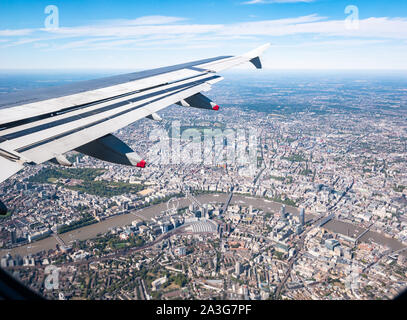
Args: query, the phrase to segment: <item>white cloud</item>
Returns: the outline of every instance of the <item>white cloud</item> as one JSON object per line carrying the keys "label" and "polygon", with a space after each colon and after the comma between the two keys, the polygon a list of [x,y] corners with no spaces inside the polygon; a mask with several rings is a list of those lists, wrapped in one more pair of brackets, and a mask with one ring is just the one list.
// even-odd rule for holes
{"label": "white cloud", "polygon": [[308,41],[297,43],[283,44],[279,44],[272,46],[275,48],[287,48],[310,47],[315,48],[318,47],[328,47],[332,48],[339,47],[356,47],[372,45],[385,44],[390,40],[376,40],[354,39],[342,39],[340,40],[318,41]]}
{"label": "white cloud", "polygon": [[[99,61],[88,61],[97,56],[104,56],[108,51],[115,58],[111,65],[123,66],[138,63],[146,65],[151,61],[151,65],[156,65],[161,49],[177,52],[168,56],[168,63],[177,62],[190,58],[192,53],[196,58],[239,52],[266,42],[271,42],[275,45],[266,56],[273,56],[272,61],[279,61],[279,65],[299,68],[302,64],[307,66],[334,65],[340,57],[344,68],[364,63],[373,66],[378,57],[386,56],[386,66],[407,65],[401,57],[407,41],[407,18],[374,17],[361,19],[357,30],[347,30],[344,20],[332,20],[315,14],[290,18],[223,24],[198,24],[181,17],[149,16],[128,20],[108,20],[94,24],[60,28],[55,30],[40,29],[0,30],[0,48],[10,48],[20,46],[32,46],[37,53],[53,51],[52,56],[70,56],[71,65],[92,63],[96,66]],[[129,58],[132,51],[150,52],[144,57],[137,55],[137,62]],[[3,56],[12,62],[10,51],[3,50]],[[305,54],[304,59],[298,59],[298,51],[292,48],[301,48],[301,54]],[[370,53],[370,61],[366,58]],[[353,53],[355,48],[360,51]],[[268,66],[266,60],[264,65]]]}
{"label": "white cloud", "polygon": [[109,20],[105,20],[101,23],[105,24],[124,25],[161,25],[174,23],[187,20],[189,19],[182,17],[165,16],[155,15],[153,16],[145,16],[134,19],[123,19]]}
{"label": "white cloud", "polygon": [[17,36],[22,36],[30,34],[33,32],[33,29],[24,29],[10,30],[6,29],[8,30],[0,30],[0,36],[8,37]]}
{"label": "white cloud", "polygon": [[193,35],[205,34],[222,35],[231,35],[240,36],[245,35],[268,36],[283,36],[301,34],[309,34],[330,35],[352,37],[380,37],[398,39],[407,39],[407,18],[401,18],[373,17],[359,20],[359,29],[355,30],[351,30],[347,29],[344,20],[328,20],[324,17],[316,15],[309,15],[300,17],[229,24],[225,25],[221,24],[190,24],[132,25],[133,20],[128,23],[113,24],[104,26],[93,26],[63,27],[53,30],[42,30],[57,35],[62,35],[66,37],[138,37],[156,35],[164,38],[169,35],[184,35],[188,34]]}
{"label": "white cloud", "polygon": [[111,36],[120,37],[124,37],[143,36],[156,34],[158,35],[181,34],[198,34],[219,31],[223,27],[222,25],[188,24],[184,24],[180,25],[142,25],[130,26],[126,25],[96,26],[70,27],[61,27],[57,29],[43,30],[53,34],[68,35],[72,37],[86,36],[91,37]]}
{"label": "white cloud", "polygon": [[32,34],[32,38],[19,39],[15,44],[24,44],[37,41],[70,38],[135,38],[139,39],[153,36],[165,39],[172,36],[184,36],[199,37],[203,35],[222,36],[242,36],[275,37],[306,34],[313,34],[323,36],[334,36],[376,38],[407,39],[407,18],[373,17],[359,20],[359,30],[347,30],[344,20],[329,20],[316,14],[306,16],[291,18],[227,24],[203,24],[181,23],[186,18],[176,17],[154,16],[141,17],[133,20],[111,20],[109,23],[70,27],[61,27],[57,29],[40,29],[0,30],[0,36],[9,37],[25,36]]}
{"label": "white cloud", "polygon": [[344,20],[325,20],[321,17],[312,15],[291,19],[269,20],[234,24],[226,26],[221,32],[221,34],[259,35],[266,36],[283,36],[301,34],[315,34],[333,36],[360,37],[374,37],[398,39],[407,39],[407,19],[403,18],[386,18],[388,17],[375,18],[375,17],[359,20],[359,29],[355,30],[350,30],[346,28]]}

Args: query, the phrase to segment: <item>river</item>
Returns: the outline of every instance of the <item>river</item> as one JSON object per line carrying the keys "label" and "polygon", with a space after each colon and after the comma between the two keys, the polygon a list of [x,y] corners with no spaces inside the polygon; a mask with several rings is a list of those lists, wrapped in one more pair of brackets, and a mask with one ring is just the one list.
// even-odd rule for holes
{"label": "river", "polygon": [[[163,203],[137,210],[133,210],[128,213],[114,216],[100,222],[59,235],[59,236],[66,244],[70,244],[76,240],[84,240],[94,238],[99,234],[106,233],[110,228],[119,227],[131,224],[132,221],[137,219],[150,220],[155,216],[159,215],[162,211],[167,210],[167,203]],[[13,255],[17,254],[24,256],[37,253],[44,250],[55,249],[58,240],[53,236],[25,245],[8,250],[0,250],[0,257],[9,252]],[[266,212],[279,212],[282,204],[261,198],[256,198],[242,195],[234,194],[230,205],[236,204],[247,206],[252,205],[254,209],[260,209]],[[345,235],[349,234],[351,237],[355,237],[363,232],[365,229],[346,222],[335,220],[331,220],[323,226],[327,230]],[[397,250],[406,247],[399,241],[385,236],[376,232],[368,231],[360,240],[365,242],[371,239],[377,243],[386,245],[393,250]],[[228,194],[202,194],[195,197],[200,203],[222,203],[226,202]],[[192,203],[186,198],[180,198],[178,208],[188,207]],[[299,215],[299,210],[294,207],[286,205],[286,211],[295,215]],[[312,215],[306,214],[306,221],[315,217]]]}

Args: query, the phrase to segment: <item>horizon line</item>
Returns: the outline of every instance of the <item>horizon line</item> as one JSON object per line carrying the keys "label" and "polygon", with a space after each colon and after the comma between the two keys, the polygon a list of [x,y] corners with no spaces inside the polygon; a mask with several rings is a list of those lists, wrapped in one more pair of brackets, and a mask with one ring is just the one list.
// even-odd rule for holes
{"label": "horizon line", "polygon": [[[150,70],[146,68],[81,68],[0,68],[0,72],[5,71],[125,71],[134,70],[135,72],[139,71]],[[376,68],[362,68],[358,69],[350,68],[342,68],[338,69],[332,68],[263,68],[261,72],[276,71],[274,70],[281,71],[392,71],[407,72],[407,68],[405,69]],[[222,73],[252,72],[252,69],[237,69],[233,70],[229,70],[221,72]]]}

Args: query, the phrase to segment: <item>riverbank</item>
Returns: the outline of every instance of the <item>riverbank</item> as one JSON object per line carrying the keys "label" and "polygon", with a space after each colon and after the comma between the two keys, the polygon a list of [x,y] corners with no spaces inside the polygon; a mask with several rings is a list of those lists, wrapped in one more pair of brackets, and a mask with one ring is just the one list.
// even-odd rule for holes
{"label": "riverbank", "polygon": [[[68,245],[77,240],[81,241],[97,237],[101,234],[108,232],[110,228],[120,227],[131,224],[132,221],[136,219],[149,220],[158,215],[163,211],[167,210],[167,203],[162,203],[137,210],[133,210],[128,213],[117,215],[102,221],[59,235],[60,238]],[[8,253],[13,255],[17,254],[24,256],[37,253],[44,250],[55,249],[58,242],[55,237],[48,237],[48,238],[8,250],[3,248],[0,252],[0,257]],[[260,209],[266,212],[280,212],[282,203],[274,202],[266,199],[234,194],[230,203],[247,206],[251,205],[256,209]],[[356,237],[365,230],[350,223],[333,219],[324,225],[324,228],[329,231],[344,235],[349,234]],[[359,239],[363,242],[373,241],[380,244],[388,246],[391,250],[398,250],[405,247],[401,242],[397,240],[376,232],[369,231]],[[202,203],[226,203],[229,194],[208,193],[196,196],[197,200]],[[179,208],[190,206],[191,201],[186,198],[179,198]],[[298,208],[286,205],[286,211],[295,215],[299,215]],[[313,219],[315,216],[306,213],[306,220]]]}

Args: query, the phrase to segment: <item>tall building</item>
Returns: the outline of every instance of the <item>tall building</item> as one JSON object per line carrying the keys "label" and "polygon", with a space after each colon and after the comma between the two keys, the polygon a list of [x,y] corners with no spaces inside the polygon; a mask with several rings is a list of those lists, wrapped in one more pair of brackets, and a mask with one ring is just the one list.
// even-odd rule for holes
{"label": "tall building", "polygon": [[202,211],[198,210],[197,209],[194,213],[195,217],[200,218],[202,217]]}
{"label": "tall building", "polygon": [[209,211],[208,206],[206,203],[204,206],[204,216],[206,219],[210,219],[210,215]]}
{"label": "tall building", "polygon": [[340,246],[340,244],[338,240],[334,239],[327,239],[326,241],[325,239],[325,244],[326,248],[328,248],[330,250],[334,250],[335,247]]}
{"label": "tall building", "polygon": [[235,269],[235,273],[238,277],[240,275],[241,271],[241,266],[240,262],[236,262]]}
{"label": "tall building", "polygon": [[17,237],[16,230],[14,229],[10,231],[11,243],[14,244],[17,242]]}
{"label": "tall building", "polygon": [[281,219],[286,223],[288,222],[286,210],[284,203],[281,208]]}
{"label": "tall building", "polygon": [[304,208],[301,208],[300,213],[300,225],[303,226],[304,226],[305,222],[305,212]]}
{"label": "tall building", "polygon": [[213,259],[214,270],[216,271],[217,269],[217,257],[216,255]]}
{"label": "tall building", "polygon": [[185,256],[187,252],[187,250],[185,246],[180,246],[182,247],[175,248],[174,252],[175,252],[176,255],[181,256]]}
{"label": "tall building", "polygon": [[284,218],[285,218],[286,214],[285,207],[284,203],[281,207],[281,217]]}

